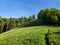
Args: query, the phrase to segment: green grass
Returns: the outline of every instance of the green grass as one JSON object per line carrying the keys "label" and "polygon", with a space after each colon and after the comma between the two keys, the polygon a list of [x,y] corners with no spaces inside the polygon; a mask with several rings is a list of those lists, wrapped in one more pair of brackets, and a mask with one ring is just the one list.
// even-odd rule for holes
{"label": "green grass", "polygon": [[51,34],[48,36],[49,38],[50,45],[60,45],[60,34]]}
{"label": "green grass", "polygon": [[[51,32],[59,32],[60,31],[60,27],[53,27],[53,26],[35,26],[35,27],[26,27],[26,28],[14,28],[14,29],[12,29],[13,30],[7,31],[7,32],[0,34],[0,45],[46,45],[45,35],[48,32],[48,28]],[[49,37],[49,42],[52,43],[52,40],[54,40],[55,41],[56,39],[52,39],[52,38],[55,38],[55,36],[58,37],[59,35],[57,34],[54,36],[54,34],[48,36]],[[60,43],[60,39],[59,38],[57,38],[59,44]],[[55,45],[54,43],[53,45]],[[53,35],[53,36],[52,35]],[[52,44],[51,45],[52,45]]]}

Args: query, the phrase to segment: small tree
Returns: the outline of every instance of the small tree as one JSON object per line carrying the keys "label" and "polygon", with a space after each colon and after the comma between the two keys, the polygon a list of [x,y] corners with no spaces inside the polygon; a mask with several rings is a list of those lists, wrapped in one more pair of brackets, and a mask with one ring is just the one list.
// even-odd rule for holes
{"label": "small tree", "polygon": [[29,16],[29,21],[34,21],[33,16]]}
{"label": "small tree", "polygon": [[4,22],[2,18],[0,16],[0,33],[2,33],[3,32]]}
{"label": "small tree", "polygon": [[35,21],[35,15],[33,13],[33,18]]}
{"label": "small tree", "polygon": [[8,19],[10,20],[9,25],[9,29],[13,28],[13,18]]}
{"label": "small tree", "polygon": [[16,26],[16,21],[14,17],[13,20],[13,24],[12,22],[14,29]]}

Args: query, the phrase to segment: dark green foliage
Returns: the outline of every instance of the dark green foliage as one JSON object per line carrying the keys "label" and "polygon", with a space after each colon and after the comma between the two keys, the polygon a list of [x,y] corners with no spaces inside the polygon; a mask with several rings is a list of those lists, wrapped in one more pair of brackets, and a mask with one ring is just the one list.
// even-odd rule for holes
{"label": "dark green foliage", "polygon": [[47,24],[53,25],[58,24],[60,24],[60,10],[59,10],[55,8],[50,8],[52,9],[44,9],[39,12],[38,17],[38,21],[39,19],[42,23]]}
{"label": "dark green foliage", "polygon": [[35,15],[33,13],[33,18],[35,21]]}
{"label": "dark green foliage", "polygon": [[35,26],[39,26],[43,24],[38,20],[35,20],[33,21],[26,22],[20,25],[20,27],[28,27]]}

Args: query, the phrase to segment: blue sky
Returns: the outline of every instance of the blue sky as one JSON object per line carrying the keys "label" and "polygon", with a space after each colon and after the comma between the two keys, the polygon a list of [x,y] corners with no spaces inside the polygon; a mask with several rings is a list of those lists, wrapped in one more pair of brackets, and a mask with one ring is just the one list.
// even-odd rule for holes
{"label": "blue sky", "polygon": [[60,0],[0,0],[0,16],[4,17],[8,17],[6,18],[10,17],[14,17],[18,18],[16,17],[26,16],[27,17],[33,14],[35,14],[36,17],[37,15],[40,10],[40,9],[49,8],[56,8],[60,9]]}

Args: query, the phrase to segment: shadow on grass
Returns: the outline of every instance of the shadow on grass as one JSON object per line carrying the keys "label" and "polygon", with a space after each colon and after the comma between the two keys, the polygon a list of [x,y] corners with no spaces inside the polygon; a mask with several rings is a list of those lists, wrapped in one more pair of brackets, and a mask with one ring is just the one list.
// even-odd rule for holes
{"label": "shadow on grass", "polygon": [[48,35],[50,34],[45,34],[45,37],[46,45],[50,45]]}
{"label": "shadow on grass", "polygon": [[60,32],[52,32],[55,34],[60,34]]}

